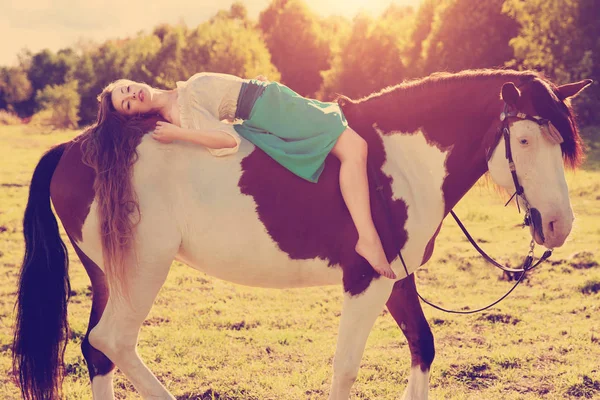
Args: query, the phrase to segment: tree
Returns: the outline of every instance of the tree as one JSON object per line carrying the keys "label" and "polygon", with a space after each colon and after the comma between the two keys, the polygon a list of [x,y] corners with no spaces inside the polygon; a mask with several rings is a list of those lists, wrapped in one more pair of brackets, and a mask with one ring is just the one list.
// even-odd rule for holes
{"label": "tree", "polygon": [[20,68],[16,67],[8,68],[4,67],[0,69],[0,108],[14,110],[18,108],[18,104],[27,100],[31,97],[33,90],[31,83],[28,78],[26,72]]}
{"label": "tree", "polygon": [[230,7],[229,11],[223,10],[218,11],[216,15],[209,20],[212,22],[222,19],[229,19],[238,20],[242,22],[246,27],[250,27],[250,21],[248,18],[248,14],[246,6],[240,1],[236,1]]}
{"label": "tree", "polygon": [[[526,2],[507,0],[504,7],[506,13],[517,20],[520,25],[518,35],[509,43],[514,49],[515,66],[524,69],[534,69],[542,72],[560,84],[590,78],[597,81],[600,77],[600,24],[596,14],[600,8],[600,0],[534,0]],[[584,91],[575,101],[583,122],[600,124],[600,117],[597,112],[600,107],[600,88],[594,84],[591,89]]]}
{"label": "tree", "polygon": [[325,75],[327,79],[323,90],[327,93],[340,93],[354,98],[363,96],[401,82],[406,74],[406,68],[403,61],[404,55],[404,48],[407,44],[408,30],[403,28],[411,23],[413,15],[408,9],[394,9],[385,13],[377,20],[373,20],[363,13],[355,17],[351,32],[342,48],[340,55],[335,61],[332,70]]}
{"label": "tree", "polygon": [[321,33],[317,18],[306,6],[301,0],[273,0],[269,7],[259,15],[259,26],[263,33],[274,64],[281,73],[281,81],[302,95],[313,95],[320,87],[323,81],[321,72],[330,68],[330,51],[328,42]]}
{"label": "tree", "polygon": [[48,116],[48,120],[43,122],[43,125],[50,126],[56,129],[75,129],[78,125],[79,119],[78,114],[80,102],[80,97],[78,91],[78,81],[72,80],[67,83],[62,85],[48,85],[43,89],[37,92],[36,97],[36,101],[40,106],[43,114]]}
{"label": "tree", "polygon": [[187,38],[189,32],[185,25],[171,26],[165,27],[160,34],[162,36],[160,48],[149,64],[149,69],[153,75],[153,83],[159,87],[166,88],[170,88],[174,87],[176,82],[187,78],[189,68],[184,63],[184,54],[187,44]]}
{"label": "tree", "polygon": [[490,0],[486,1],[472,0],[445,0],[436,9],[436,13],[431,31],[423,45],[424,63],[424,73],[429,73],[441,70],[458,71],[471,68],[494,67],[501,67],[513,58],[513,50],[508,44],[510,39],[518,34],[518,25],[514,19],[502,12],[502,6],[505,0]]}
{"label": "tree", "polygon": [[202,24],[187,37],[185,49],[182,58],[182,66],[185,66],[185,75],[186,79],[194,73],[204,71],[226,73],[248,78],[252,78],[261,74],[272,80],[279,80],[280,74],[271,62],[270,54],[258,30],[247,26],[242,20],[222,18]]}
{"label": "tree", "polygon": [[32,56],[28,73],[29,78],[35,91],[42,89],[48,85],[61,85],[71,78],[70,75],[74,69],[77,61],[77,56],[72,49],[62,49],[55,54],[46,49]]}
{"label": "tree", "polygon": [[423,43],[430,34],[439,1],[437,0],[425,0],[420,6],[416,14],[411,31],[406,53],[408,62],[409,76],[416,77],[424,75],[423,71],[424,67],[424,62],[422,54],[423,47]]}

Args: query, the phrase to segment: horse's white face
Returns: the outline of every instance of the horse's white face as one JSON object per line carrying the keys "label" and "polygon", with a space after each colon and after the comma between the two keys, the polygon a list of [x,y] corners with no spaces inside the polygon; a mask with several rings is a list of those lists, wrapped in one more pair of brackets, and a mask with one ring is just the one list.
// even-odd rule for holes
{"label": "horse's white face", "polygon": [[[560,143],[551,140],[541,132],[543,128],[536,123],[528,120],[519,120],[510,125],[510,143],[519,183],[524,189],[524,194],[531,207],[536,209],[540,212],[542,221],[543,238],[532,229],[532,234],[538,244],[551,248],[559,247],[564,243],[571,230],[574,217],[569,198]],[[511,193],[515,192],[515,187],[506,157],[506,152],[504,138],[501,138],[487,164],[493,181]]]}

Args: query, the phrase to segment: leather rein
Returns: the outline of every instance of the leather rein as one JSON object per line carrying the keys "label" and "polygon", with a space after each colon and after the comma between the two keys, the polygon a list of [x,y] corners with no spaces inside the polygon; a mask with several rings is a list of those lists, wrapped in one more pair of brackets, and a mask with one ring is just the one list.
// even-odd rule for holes
{"label": "leather rein", "polygon": [[[506,157],[516,190],[505,205],[506,206],[515,198],[520,213],[519,197],[523,203],[525,212],[523,227],[533,225],[533,229],[544,239],[541,223],[541,215],[537,209],[531,208],[525,196],[523,187],[519,183],[513,158],[510,142],[510,135],[509,118],[515,118],[532,121],[543,127],[546,133],[550,134],[552,139],[558,142],[563,141],[561,136],[552,125],[548,119],[529,115],[516,111],[511,111],[509,105],[505,102],[504,109],[500,115],[501,124],[498,130],[498,137],[503,136],[505,143]],[[452,310],[436,305],[426,299],[415,289],[418,296],[425,303],[441,311],[458,314],[471,314],[483,311],[492,307],[507,297],[518,285],[524,279],[526,272],[532,270],[552,255],[552,249],[546,250],[542,256],[536,261],[534,257],[535,241],[532,237],[527,255],[520,268],[509,268],[499,263],[491,257],[480,247],[469,233],[454,211],[449,211],[468,240],[486,261],[505,272],[521,274],[515,284],[501,297],[487,306],[472,310]],[[380,194],[390,225],[392,216],[390,206],[383,193],[383,188],[376,174],[372,173],[376,185],[376,189]],[[407,276],[409,276],[408,269],[399,249],[398,254]],[[496,146],[492,146],[485,155],[488,162]],[[395,230],[391,229],[393,235]]]}

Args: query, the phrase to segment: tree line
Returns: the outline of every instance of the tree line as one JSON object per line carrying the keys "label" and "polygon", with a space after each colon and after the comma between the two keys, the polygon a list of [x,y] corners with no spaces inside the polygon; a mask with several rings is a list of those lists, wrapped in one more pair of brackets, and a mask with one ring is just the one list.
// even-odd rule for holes
{"label": "tree line", "polygon": [[97,115],[97,96],[105,85],[116,79],[124,77],[162,88],[173,88],[176,82],[202,71],[220,72],[251,78],[260,75],[282,82],[301,94],[327,100],[337,93],[357,98],[407,79],[422,77],[436,71],[454,72],[472,68],[503,67],[539,70],[558,84],[588,78],[596,80],[591,90],[585,91],[575,103],[581,124],[600,125],[600,88],[597,83],[600,76],[600,35],[599,0],[423,0],[418,9],[392,5],[376,18],[361,13],[351,20],[338,16],[320,17],[301,0],[273,0],[256,21],[249,18],[244,3],[238,2],[196,27],[163,24],[129,38],[110,40],[100,44],[81,42],[57,52],[46,50],[34,53],[23,49],[16,66],[0,68],[0,108],[24,118],[48,119],[56,126],[73,128],[92,123]]}

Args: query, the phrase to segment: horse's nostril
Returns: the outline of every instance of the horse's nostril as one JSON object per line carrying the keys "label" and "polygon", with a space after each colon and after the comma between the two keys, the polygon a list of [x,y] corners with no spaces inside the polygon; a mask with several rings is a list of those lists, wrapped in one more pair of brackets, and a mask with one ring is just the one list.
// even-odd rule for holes
{"label": "horse's nostril", "polygon": [[551,221],[549,224],[549,228],[550,232],[554,233],[555,229],[555,222],[557,221]]}

